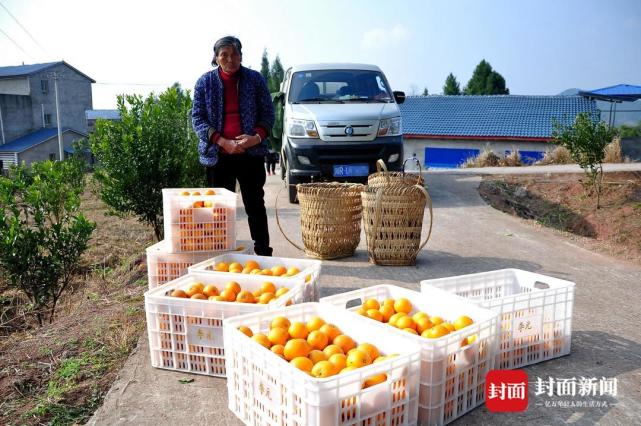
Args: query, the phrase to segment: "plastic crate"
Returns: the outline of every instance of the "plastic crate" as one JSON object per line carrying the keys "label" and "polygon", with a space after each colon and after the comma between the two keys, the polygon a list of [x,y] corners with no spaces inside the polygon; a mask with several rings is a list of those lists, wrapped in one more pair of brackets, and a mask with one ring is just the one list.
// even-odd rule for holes
{"label": "plastic crate", "polygon": [[506,269],[488,272],[422,281],[421,285],[422,289],[439,288],[466,298],[482,306],[495,311],[500,315],[500,344],[497,354],[496,369],[513,369],[570,354],[572,318],[575,283],[518,269]]}
{"label": "plastic crate", "polygon": [[[385,332],[365,318],[354,318],[352,314],[329,305],[306,303],[279,310],[235,317],[224,321],[224,336],[227,358],[229,409],[246,424],[259,425],[416,425],[418,396],[419,348],[404,336]],[[315,378],[301,371],[237,330],[240,325],[248,326],[255,332],[267,332],[274,316],[284,316],[293,321],[306,321],[316,315],[334,324],[358,343],[367,342],[374,344],[384,354],[399,353],[399,356],[349,372],[321,379]],[[387,381],[363,390],[363,382],[369,377],[383,373],[387,375]]]}
{"label": "plastic crate", "polygon": [[[146,253],[148,276],[148,284],[150,290],[186,274],[190,266],[214,257],[221,254],[218,252],[205,252],[169,253],[169,245],[165,239],[147,248]],[[247,241],[238,241],[234,253],[243,253],[247,254],[252,252],[253,242]]]}
{"label": "plastic crate", "polygon": [[[391,285],[380,285],[322,298],[320,303],[328,303],[354,311],[367,299],[372,298],[381,301],[387,298],[408,298],[413,304],[412,313],[419,311],[427,312],[430,316],[437,315],[450,322],[462,315],[467,315],[475,321],[472,325],[439,338],[429,339],[408,333],[386,324],[368,318],[364,318],[377,325],[381,331],[388,330],[396,334],[407,336],[421,346],[421,364],[418,421],[420,425],[440,425],[447,424],[483,403],[485,399],[485,376],[493,367],[498,340],[498,313],[480,307],[465,299],[434,288],[427,293],[422,293]],[[471,344],[461,347],[461,343],[464,338],[475,334],[478,338]],[[351,314],[360,317],[357,313]]]}
{"label": "plastic crate", "polygon": [[[145,293],[145,306],[152,367],[213,376],[225,377],[224,350],[222,334],[222,320],[233,316],[276,309],[284,307],[290,299],[293,303],[301,303],[303,299],[303,288],[300,283],[290,287],[291,282],[287,279],[254,275],[233,276],[223,273],[189,273],[184,276]],[[216,284],[220,290],[230,280],[238,282],[242,288],[252,291],[257,290],[264,281],[271,281],[279,288],[284,286],[289,287],[288,297],[284,296],[269,304],[249,304],[233,302],[220,302],[179,298],[168,296],[175,289],[187,289],[195,282],[201,282],[205,284]]]}
{"label": "plastic crate", "polygon": [[170,253],[226,251],[236,248],[236,235],[235,230],[237,197],[235,193],[222,188],[213,188],[215,195],[180,195],[185,192],[205,194],[208,188],[164,188],[163,193],[163,208],[165,239],[170,245]]}
{"label": "plastic crate", "polygon": [[263,269],[281,265],[287,267],[297,267],[301,272],[291,277],[286,277],[292,282],[305,284],[305,302],[313,302],[319,300],[319,281],[321,269],[321,261],[315,260],[261,256],[236,253],[225,253],[217,256],[194,265],[189,268],[189,271],[193,271],[212,272],[217,264],[221,262],[229,263],[238,262],[244,265],[247,261],[252,260],[256,261]]}

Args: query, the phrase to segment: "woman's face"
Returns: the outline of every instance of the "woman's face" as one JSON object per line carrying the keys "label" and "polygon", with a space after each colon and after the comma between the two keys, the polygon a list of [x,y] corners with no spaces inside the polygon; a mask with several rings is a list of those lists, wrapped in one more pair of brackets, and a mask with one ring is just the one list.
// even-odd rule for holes
{"label": "woman's face", "polygon": [[224,72],[229,73],[233,73],[237,71],[240,67],[241,61],[241,56],[236,49],[232,46],[225,46],[220,49],[216,58],[218,65],[222,68]]}

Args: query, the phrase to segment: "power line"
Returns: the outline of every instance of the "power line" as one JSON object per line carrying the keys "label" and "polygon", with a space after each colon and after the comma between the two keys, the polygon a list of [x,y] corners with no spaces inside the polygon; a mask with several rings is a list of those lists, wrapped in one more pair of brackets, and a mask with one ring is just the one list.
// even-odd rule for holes
{"label": "power line", "polygon": [[1,1],[0,5],[22,29],[33,41],[42,51],[48,55],[50,55],[48,51],[35,39],[32,35],[18,20],[7,8]]}
{"label": "power line", "polygon": [[0,29],[0,33],[1,32],[17,47],[24,53],[28,56],[33,59],[35,59],[33,56],[26,51],[14,40],[7,34],[4,30]]}

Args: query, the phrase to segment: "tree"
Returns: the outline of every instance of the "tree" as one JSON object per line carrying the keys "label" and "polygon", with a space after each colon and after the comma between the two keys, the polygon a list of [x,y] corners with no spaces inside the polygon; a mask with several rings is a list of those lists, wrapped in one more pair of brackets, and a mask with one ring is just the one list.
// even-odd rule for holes
{"label": "tree", "polygon": [[641,121],[635,125],[625,125],[625,124],[620,127],[620,134],[621,138],[640,138],[641,136]]}
{"label": "tree", "polygon": [[446,95],[461,95],[460,85],[459,84],[455,76],[451,73],[446,77],[445,85],[443,87],[443,94]]}
{"label": "tree", "polygon": [[163,236],[162,208],[162,189],[174,187],[198,187],[204,185],[204,174],[198,158],[198,139],[192,128],[190,113],[192,103],[189,91],[182,94],[173,86],[158,96],[151,94],[145,99],[137,95],[119,96],[117,101],[121,119],[118,123],[99,119],[96,124],[96,130],[90,137],[91,150],[99,161],[95,176],[100,185],[100,197],[116,214],[135,214],[139,220],[152,226],[157,240],[161,240]]}
{"label": "tree", "polygon": [[427,96],[429,95],[428,88],[426,87],[425,86],[422,94],[422,96]]}
{"label": "tree", "polygon": [[583,168],[588,178],[588,186],[597,193],[596,209],[600,208],[601,183],[603,170],[602,165],[605,155],[605,148],[617,134],[616,129],[612,128],[589,113],[585,112],[577,115],[572,125],[564,126],[553,120],[553,131],[552,136],[555,143],[563,146],[569,150],[573,160]]}
{"label": "tree", "polygon": [[261,68],[260,72],[268,86],[269,88],[271,78],[270,73],[270,66],[268,58],[268,54],[266,49],[264,49],[261,62]]}
{"label": "tree", "polygon": [[271,67],[270,76],[271,85],[270,92],[280,92],[280,86],[284,78],[284,69],[281,63],[278,55],[277,55]]}
{"label": "tree", "polygon": [[476,67],[472,76],[464,90],[465,95],[486,95],[509,94],[509,90],[506,86],[505,80],[498,72],[494,71],[489,63],[483,59]]}
{"label": "tree", "polygon": [[23,165],[12,167],[7,178],[0,177],[0,266],[8,280],[9,286],[23,291],[30,301],[39,324],[43,325],[46,318],[53,322],[56,306],[59,299],[68,288],[72,278],[79,266],[79,258],[86,249],[96,224],[87,220],[80,211],[81,195],[84,189],[84,173],[82,160],[75,158],[63,161],[34,163],[29,167]]}

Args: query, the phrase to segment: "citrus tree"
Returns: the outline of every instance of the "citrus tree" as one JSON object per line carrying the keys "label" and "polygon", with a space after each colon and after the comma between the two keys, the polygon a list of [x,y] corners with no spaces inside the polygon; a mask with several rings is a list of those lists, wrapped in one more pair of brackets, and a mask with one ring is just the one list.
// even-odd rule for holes
{"label": "citrus tree", "polygon": [[90,136],[90,147],[98,162],[95,176],[99,184],[101,199],[117,214],[135,214],[139,220],[152,226],[157,240],[163,239],[162,206],[162,189],[173,187],[199,187],[204,185],[204,173],[198,159],[198,138],[192,129],[190,112],[192,103],[189,92],[183,92],[177,84],[157,96],[152,94],[145,98],[137,95],[119,96],[117,102],[121,121],[97,120],[95,132]]}
{"label": "citrus tree", "polygon": [[553,123],[553,131],[552,136],[555,143],[565,147],[570,153],[573,159],[585,172],[588,179],[588,185],[596,194],[596,209],[600,208],[601,185],[603,169],[602,164],[605,157],[605,148],[617,134],[616,129],[612,128],[589,113],[584,112],[577,115],[573,124],[564,126],[555,121]]}
{"label": "citrus tree", "polygon": [[9,286],[20,290],[26,294],[40,325],[48,318],[52,323],[58,300],[68,288],[72,278],[78,267],[79,258],[86,249],[95,224],[87,220],[80,210],[81,197],[84,187],[84,173],[81,161],[72,159],[59,162],[48,161],[33,163],[31,167],[21,166],[13,167],[7,177],[0,177],[0,267],[3,271]]}

